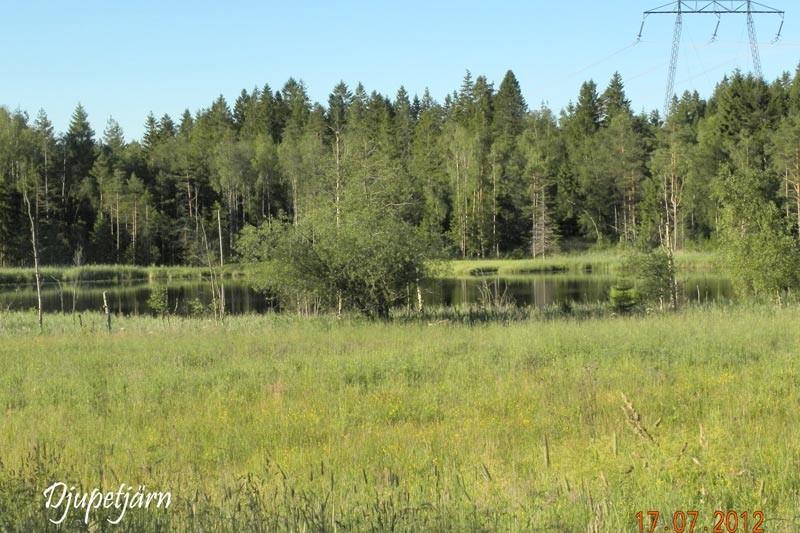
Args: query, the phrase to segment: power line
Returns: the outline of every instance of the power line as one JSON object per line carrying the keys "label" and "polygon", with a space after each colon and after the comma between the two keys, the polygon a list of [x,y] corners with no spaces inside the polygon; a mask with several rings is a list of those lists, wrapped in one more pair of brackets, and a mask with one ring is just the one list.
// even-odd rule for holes
{"label": "power line", "polygon": [[673,32],[673,37],[664,104],[664,112],[665,118],[669,113],[672,99],[674,95],[674,87],[681,40],[684,15],[693,15],[700,14],[713,15],[717,17],[717,22],[711,39],[713,43],[716,39],[722,15],[740,14],[746,16],[750,50],[754,72],[759,78],[763,77],[759,48],[753,15],[780,15],[780,24],[775,39],[776,43],[780,38],[784,22],[785,12],[765,5],[753,0],[677,0],[643,12],[643,19],[637,37],[637,41],[641,40],[647,16],[654,15],[674,14],[676,16]]}

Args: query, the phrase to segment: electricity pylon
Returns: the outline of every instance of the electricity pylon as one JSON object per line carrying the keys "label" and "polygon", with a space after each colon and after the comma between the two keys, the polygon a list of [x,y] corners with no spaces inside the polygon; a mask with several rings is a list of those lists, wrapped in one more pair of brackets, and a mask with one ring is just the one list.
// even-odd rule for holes
{"label": "electricity pylon", "polygon": [[784,21],[785,12],[751,0],[677,0],[647,11],[643,12],[643,19],[637,37],[637,41],[641,39],[647,17],[651,15],[672,14],[676,15],[674,28],[672,49],[668,73],[664,109],[665,119],[668,114],[673,96],[676,72],[682,32],[683,16],[689,14],[708,14],[717,16],[717,23],[712,36],[712,42],[716,39],[722,15],[741,14],[746,16],[749,40],[754,72],[758,77],[763,77],[756,31],[752,15],[779,15],[781,20],[779,28],[775,37],[776,41],[780,38]]}

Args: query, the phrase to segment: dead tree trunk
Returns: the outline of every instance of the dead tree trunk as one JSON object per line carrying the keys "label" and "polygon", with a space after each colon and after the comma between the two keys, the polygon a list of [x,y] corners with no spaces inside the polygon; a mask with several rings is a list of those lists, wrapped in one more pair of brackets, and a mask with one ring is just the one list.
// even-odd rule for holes
{"label": "dead tree trunk", "polygon": [[43,328],[43,315],[41,291],[41,280],[39,267],[38,248],[36,229],[36,224],[32,213],[30,200],[26,188],[23,191],[23,197],[27,208],[27,212],[30,223],[31,241],[33,252],[35,278],[37,293],[38,324],[41,332]]}
{"label": "dead tree trunk", "polygon": [[106,320],[106,325],[109,332],[111,331],[111,317],[110,310],[107,299],[107,292],[103,290],[103,308]]}

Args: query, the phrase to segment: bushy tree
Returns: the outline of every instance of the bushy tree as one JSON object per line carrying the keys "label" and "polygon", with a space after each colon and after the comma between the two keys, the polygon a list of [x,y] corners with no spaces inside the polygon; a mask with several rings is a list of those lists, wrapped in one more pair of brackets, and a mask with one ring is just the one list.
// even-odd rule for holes
{"label": "bushy tree", "polygon": [[739,292],[749,295],[780,298],[789,290],[798,286],[800,282],[798,267],[800,263],[800,247],[791,232],[791,221],[767,195],[770,185],[769,175],[754,164],[750,150],[749,139],[745,138],[735,150],[733,163],[721,169],[719,197],[722,203],[721,236],[725,269],[730,273]]}
{"label": "bushy tree", "polygon": [[260,261],[267,266],[262,285],[282,297],[283,305],[299,310],[336,310],[340,304],[343,309],[356,311],[368,317],[388,319],[391,307],[408,297],[410,290],[425,276],[426,241],[419,229],[403,221],[394,210],[370,206],[343,210],[337,226],[333,212],[334,206],[330,204],[306,213],[297,224],[281,223],[246,229],[238,245],[242,258],[247,261]]}

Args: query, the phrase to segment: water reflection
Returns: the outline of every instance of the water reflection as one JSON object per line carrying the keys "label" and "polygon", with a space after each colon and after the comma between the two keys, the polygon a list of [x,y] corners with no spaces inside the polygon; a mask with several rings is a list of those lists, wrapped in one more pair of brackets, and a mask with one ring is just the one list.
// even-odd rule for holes
{"label": "water reflection", "polygon": [[[423,293],[426,304],[450,306],[477,303],[489,292],[493,297],[504,296],[506,300],[520,306],[544,307],[562,303],[592,303],[608,301],[610,288],[615,284],[617,277],[606,275],[543,274],[526,276],[508,277],[449,279],[435,280],[427,283]],[[679,287],[686,302],[726,300],[732,299],[732,288],[729,280],[718,276],[704,275],[691,275],[680,280]]]}
{"label": "water reflection", "polygon": [[[564,303],[591,303],[608,301],[609,291],[616,278],[605,274],[539,274],[526,276],[428,280],[423,287],[423,298],[426,305],[453,306],[478,303],[489,294],[493,296],[502,295],[507,302],[522,306],[542,307]],[[103,303],[103,291],[107,291],[110,306],[114,312],[121,314],[150,314],[152,310],[148,302],[153,291],[167,289],[167,304],[171,313],[184,315],[195,313],[201,308],[208,309],[213,299],[210,283],[185,282],[163,285],[142,283],[109,285],[84,283],[79,286],[65,284],[45,283],[42,292],[43,305],[46,312],[68,312],[101,311]],[[263,313],[274,308],[274,302],[262,293],[251,288],[245,281],[235,280],[224,283],[226,314]],[[685,301],[704,302],[732,299],[731,284],[727,279],[710,275],[691,275],[681,280],[680,287]],[[36,293],[34,285],[0,286],[0,310],[33,309],[36,305]]]}
{"label": "water reflection", "polygon": [[[209,283],[174,283],[165,285],[149,284],[119,284],[111,286],[100,284],[84,284],[78,286],[68,285],[44,284],[42,292],[43,309],[47,312],[68,312],[101,311],[103,304],[103,292],[106,290],[110,308],[115,312],[121,314],[148,314],[153,312],[148,302],[153,291],[167,289],[167,307],[171,313],[185,315],[196,312],[202,307],[208,309],[212,301],[212,291]],[[272,302],[263,294],[254,290],[247,284],[239,281],[225,283],[224,288],[226,312],[231,314],[262,313],[272,308]],[[36,287],[26,286],[0,287],[0,309],[18,310],[36,308]]]}

